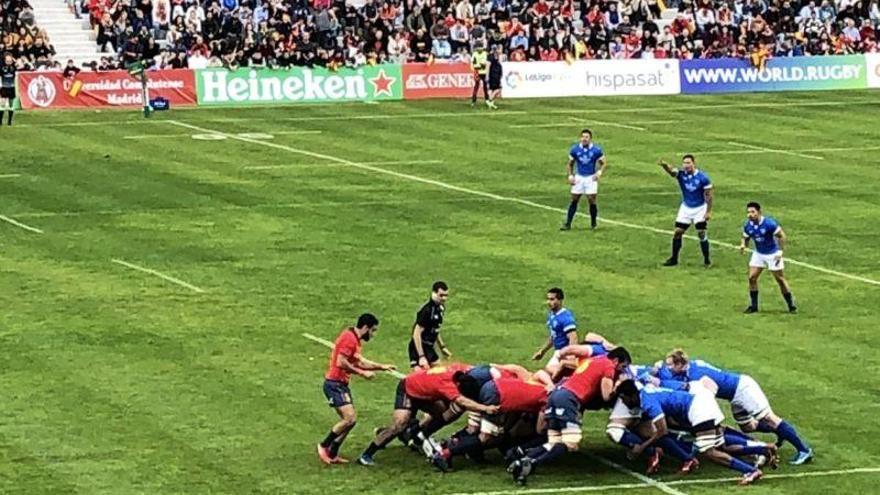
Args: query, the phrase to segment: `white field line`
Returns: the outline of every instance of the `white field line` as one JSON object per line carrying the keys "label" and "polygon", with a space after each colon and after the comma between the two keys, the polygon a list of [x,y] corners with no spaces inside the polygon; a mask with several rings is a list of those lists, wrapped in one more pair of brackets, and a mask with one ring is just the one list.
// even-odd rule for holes
{"label": "white field line", "polygon": [[[455,112],[397,114],[378,114],[351,116],[316,116],[283,118],[279,120],[292,121],[374,120],[438,118],[443,117],[458,118],[503,116],[508,115],[553,115],[590,114],[594,113],[611,114],[663,112],[702,110],[712,110],[722,108],[776,108],[878,105],[880,100],[874,99],[861,100],[785,102],[781,103],[737,103],[723,104],[681,105],[662,107],[642,107],[607,109],[576,109],[533,111],[521,111],[471,112],[467,111]],[[124,120],[120,121],[106,120],[98,122],[73,122],[42,124],[17,124],[17,127],[78,127],[159,124],[167,123],[171,121],[161,120]],[[205,122],[230,122],[265,121],[265,117],[243,117],[241,118],[226,118],[206,119]],[[198,111],[204,112],[207,108],[201,107]]]}
{"label": "white field line", "polygon": [[0,179],[17,178],[21,176],[21,174],[0,174]]}
{"label": "white field line", "polygon": [[[290,168],[296,168],[310,166],[336,166],[341,165],[348,166],[348,164],[341,164],[338,162],[331,162],[329,163],[316,163],[294,164],[259,166],[248,166],[241,168],[244,170],[266,170]],[[444,162],[440,160],[403,160],[401,161],[386,161],[364,162],[358,162],[362,165],[368,165],[372,166],[381,165],[410,165],[433,164],[439,164]]]}
{"label": "white field line", "polygon": [[39,234],[44,234],[44,232],[40,229],[24,224],[4,215],[0,215],[0,220],[1,220],[28,231]]}
{"label": "white field line", "polygon": [[[311,340],[324,346],[332,350],[334,346],[333,342],[324,339],[316,336],[309,333],[302,333],[301,335],[305,338]],[[401,379],[405,377],[404,374],[396,370],[388,370],[387,373],[397,378]]]}
{"label": "white field line", "polygon": [[[565,209],[551,206],[519,198],[503,196],[478,190],[458,186],[440,181],[363,164],[337,157],[296,148],[272,142],[261,141],[237,136],[230,134],[225,134],[228,138],[281,150],[318,159],[333,161],[356,168],[438,187],[467,194],[508,202],[515,203],[557,213],[566,213]],[[785,259],[788,263],[801,266],[824,273],[879,286],[880,282],[868,278],[833,270],[788,258]],[[654,232],[665,235],[671,235],[670,231],[647,226],[620,221],[600,218],[602,222],[634,229]],[[203,132],[224,134],[220,131],[212,130],[181,122],[170,120],[164,121],[170,124]],[[711,243],[728,248],[739,249],[738,245],[717,241],[709,239]],[[687,235],[689,239],[698,240],[697,236]],[[578,214],[583,217],[588,216],[583,213]]]}
{"label": "white field line", "polygon": [[645,486],[651,487],[670,495],[687,495],[683,492],[673,488],[662,482],[631,470],[617,463],[591,453],[587,453],[587,456],[605,465],[634,478],[645,484]]}
{"label": "white field line", "polygon": [[[720,150],[698,151],[693,152],[694,154],[703,155],[716,155],[739,154],[754,154],[777,153],[782,150],[743,149],[741,150]],[[796,151],[803,152],[818,153],[825,152],[869,151],[873,151],[880,150],[880,146],[869,146],[865,147],[827,148],[815,148],[801,149]],[[677,154],[684,154],[684,152],[680,152]],[[795,151],[793,150],[783,150],[785,151]]]}
{"label": "white field line", "polygon": [[[637,479],[643,484],[636,484],[635,487],[648,487],[658,489],[670,495],[688,495],[683,492],[672,488],[663,483],[630,470],[614,462],[593,454],[586,454],[591,458],[612,468]],[[327,340],[308,333],[303,333],[302,336],[331,349],[334,347],[333,343]],[[386,372],[401,379],[406,376],[402,373],[395,370],[391,370]]]}
{"label": "white field line", "polygon": [[768,153],[784,154],[797,157],[818,160],[824,160],[824,157],[806,154],[785,150],[769,148],[742,143],[732,141],[728,141],[727,144]]}
{"label": "white field line", "polygon": [[[564,493],[579,493],[609,491],[638,488],[650,488],[643,484],[628,483],[624,484],[560,487],[550,488],[519,489],[477,492],[458,492],[450,495],[548,495]],[[820,471],[810,471],[794,473],[776,474],[765,474],[763,480],[837,476],[857,474],[867,474],[880,473],[880,468],[855,468],[851,469]],[[741,478],[727,477],[725,478],[685,479],[668,481],[664,484],[677,486],[734,482]]]}
{"label": "white field line", "polygon": [[647,129],[643,127],[617,123],[597,120],[592,118],[588,119],[579,118],[575,117],[568,117],[571,121],[583,124],[595,124],[626,129],[640,131],[646,131]]}
{"label": "white field line", "polygon": [[111,262],[142,272],[154,275],[168,281],[189,289],[198,293],[202,293],[205,291],[198,287],[176,278],[162,273],[152,269],[140,266],[118,259],[111,259]]}
{"label": "white field line", "polygon": [[[192,136],[189,134],[182,134],[178,133],[176,134],[147,134],[124,136],[123,139],[135,140],[146,139],[177,138]],[[292,130],[286,131],[267,132],[261,131],[260,134],[264,134],[269,136],[278,135],[307,135],[320,134],[324,131],[316,130]]]}

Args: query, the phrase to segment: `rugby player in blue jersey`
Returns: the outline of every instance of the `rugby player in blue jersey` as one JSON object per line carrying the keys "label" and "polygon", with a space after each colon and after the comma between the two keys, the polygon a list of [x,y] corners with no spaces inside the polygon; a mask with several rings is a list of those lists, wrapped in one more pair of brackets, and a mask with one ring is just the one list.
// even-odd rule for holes
{"label": "rugby player in blue jersey", "polygon": [[665,261],[664,266],[674,266],[678,264],[683,235],[693,222],[700,240],[700,245],[704,260],[704,266],[709,267],[711,263],[710,258],[710,246],[707,234],[707,225],[712,215],[713,193],[713,186],[708,176],[702,171],[696,168],[695,158],[691,153],[683,156],[681,170],[671,167],[668,163],[661,159],[659,164],[667,174],[676,179],[681,190],[682,200],[675,222],[675,229],[672,242],[672,253],[670,258]]}
{"label": "rugby player in blue jersey", "polygon": [[743,235],[739,250],[744,254],[748,247],[750,240],[754,241],[755,248],[749,262],[749,277],[750,305],[746,308],[745,313],[758,313],[758,279],[765,268],[770,270],[777,282],[790,313],[797,313],[797,308],[794,303],[789,284],[784,276],[783,248],[786,239],[785,234],[778,222],[773,217],[766,217],[762,214],[761,205],[755,201],[747,204],[747,219],[743,227]]}
{"label": "rugby player in blue jersey", "polygon": [[664,384],[676,380],[686,384],[709,379],[717,386],[716,397],[730,402],[734,418],[744,432],[758,432],[776,433],[779,445],[786,440],[797,449],[797,453],[789,462],[794,465],[800,465],[811,461],[814,455],[812,450],[799,436],[795,428],[772,411],[769,402],[758,383],[750,376],[720,369],[702,360],[692,359],[681,349],[675,349],[666,356],[665,365],[660,368],[657,376]]}
{"label": "rugby player in blue jersey", "polygon": [[533,354],[532,359],[536,361],[542,359],[546,352],[552,348],[554,352],[547,364],[545,369],[551,377],[560,369],[560,350],[569,345],[578,344],[577,325],[573,313],[563,305],[565,295],[561,288],[553,287],[547,291],[547,302],[548,310],[546,323],[549,335],[544,345]]}
{"label": "rugby player in blue jersey", "polygon": [[598,212],[597,203],[598,184],[607,166],[607,163],[603,149],[598,145],[592,142],[592,131],[588,129],[583,129],[578,143],[572,145],[569,151],[569,160],[567,166],[567,179],[571,187],[571,201],[567,211],[566,221],[559,230],[569,230],[577,211],[579,200],[585,194],[588,199],[591,222],[591,229],[596,229]]}
{"label": "rugby player in blue jersey", "polygon": [[662,439],[667,438],[669,431],[669,423],[694,434],[697,451],[712,461],[744,474],[739,483],[743,485],[751,484],[763,476],[761,470],[752,465],[731,456],[722,450],[725,441],[722,424],[724,417],[719,406],[710,393],[704,391],[693,394],[686,392],[661,388],[645,387],[640,390],[633,380],[625,380],[619,384],[616,391],[619,397],[628,408],[640,410],[643,418],[653,423],[653,433],[643,442],[634,446],[631,451],[634,455],[638,455]]}

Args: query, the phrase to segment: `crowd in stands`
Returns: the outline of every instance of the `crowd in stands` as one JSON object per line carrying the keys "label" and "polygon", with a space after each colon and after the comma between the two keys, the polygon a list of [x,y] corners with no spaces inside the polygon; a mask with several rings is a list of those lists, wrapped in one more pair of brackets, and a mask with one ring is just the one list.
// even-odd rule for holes
{"label": "crowd in stands", "polygon": [[[366,0],[363,5],[337,0],[78,0],[74,8],[90,19],[100,48],[108,55],[90,65],[93,70],[110,70],[143,59],[160,68],[324,66],[330,68],[388,62],[436,62],[466,60],[476,43],[491,48],[501,44],[509,61],[592,59],[745,57],[758,64],[770,57],[877,52],[876,30],[880,27],[880,0],[666,0],[565,0],[402,0]],[[0,0],[3,23],[3,47],[33,65],[51,56],[53,51],[44,33],[37,30],[26,0]],[[671,21],[661,21],[661,12],[669,7],[679,12]]]}
{"label": "crowd in stands", "polygon": [[32,6],[27,0],[0,0],[0,58],[7,53],[12,55],[16,62],[17,68],[31,70],[44,67],[49,68],[60,68],[53,59],[55,52],[53,45],[49,42],[49,37],[45,29],[41,29],[37,26]]}

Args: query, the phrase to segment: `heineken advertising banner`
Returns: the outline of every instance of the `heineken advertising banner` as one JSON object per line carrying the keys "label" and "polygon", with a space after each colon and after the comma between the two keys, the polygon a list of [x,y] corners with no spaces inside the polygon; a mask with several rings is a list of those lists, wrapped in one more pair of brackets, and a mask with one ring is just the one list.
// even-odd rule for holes
{"label": "heineken advertising banner", "polygon": [[205,69],[196,71],[197,98],[199,106],[269,104],[311,102],[398,100],[403,97],[401,69],[399,65],[364,66],[356,69],[345,68],[333,71],[322,68],[305,68],[295,67],[287,70],[255,69],[241,69],[233,71],[225,69]]}

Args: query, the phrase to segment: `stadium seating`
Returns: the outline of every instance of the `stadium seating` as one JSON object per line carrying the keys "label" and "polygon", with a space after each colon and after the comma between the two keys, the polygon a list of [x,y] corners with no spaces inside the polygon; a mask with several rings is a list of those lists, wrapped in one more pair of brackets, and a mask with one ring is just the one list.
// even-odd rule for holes
{"label": "stadium seating", "polygon": [[761,66],[769,57],[870,52],[877,51],[875,31],[880,23],[878,0],[725,0],[674,0],[667,5],[661,0],[406,0],[405,4],[392,0],[210,0],[77,0],[77,10],[88,13],[98,46],[107,53],[106,59],[92,63],[92,69],[109,69],[146,56],[158,67],[323,66],[332,68],[382,62],[466,60],[475,43],[502,44],[510,60],[562,60],[600,58],[695,58],[744,57]]}
{"label": "stadium seating", "polygon": [[11,53],[15,59],[20,69],[37,70],[56,68],[60,70],[60,65],[54,60],[55,50],[50,40],[46,30],[37,25],[33,8],[27,0],[3,0],[0,4],[0,57],[6,53]]}

